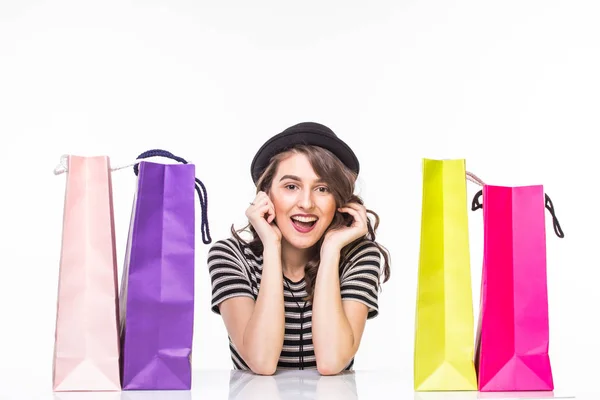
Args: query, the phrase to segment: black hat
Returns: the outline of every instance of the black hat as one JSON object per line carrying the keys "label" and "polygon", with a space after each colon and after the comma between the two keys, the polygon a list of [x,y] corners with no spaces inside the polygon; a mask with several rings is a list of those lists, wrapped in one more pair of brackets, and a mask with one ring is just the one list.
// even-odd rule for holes
{"label": "black hat", "polygon": [[340,159],[340,161],[357,174],[359,173],[359,162],[356,156],[352,150],[347,144],[337,137],[331,129],[321,124],[313,122],[304,122],[292,126],[286,129],[282,132],[270,138],[257,152],[251,164],[251,172],[252,178],[255,184],[268,165],[272,157],[297,145],[312,145],[321,147],[327,149]]}

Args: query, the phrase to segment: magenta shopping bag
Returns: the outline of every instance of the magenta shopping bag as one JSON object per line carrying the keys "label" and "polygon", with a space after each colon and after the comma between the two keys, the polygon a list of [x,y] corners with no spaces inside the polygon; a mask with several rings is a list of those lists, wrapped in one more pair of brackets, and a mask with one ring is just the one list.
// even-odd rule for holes
{"label": "magenta shopping bag", "polygon": [[[480,391],[544,391],[553,390],[554,386],[549,353],[549,330],[546,262],[546,251],[545,208],[551,213],[555,233],[560,239],[564,237],[551,200],[545,193],[542,186],[506,187],[486,185],[473,199],[472,210],[483,208],[484,236],[484,248],[479,323],[477,331],[475,364],[478,376],[478,387]],[[483,196],[483,205],[479,201],[479,196]]]}
{"label": "magenta shopping bag", "polygon": [[159,156],[173,159],[183,164],[165,164],[141,161],[133,168],[138,177],[132,215],[120,296],[123,390],[189,390],[191,386],[191,359],[193,336],[194,306],[195,208],[195,192],[198,193],[202,210],[202,226],[203,242],[207,244],[211,242],[208,226],[206,189],[200,180],[195,178],[195,167],[182,159],[162,150],[153,150],[140,155],[138,159]]}

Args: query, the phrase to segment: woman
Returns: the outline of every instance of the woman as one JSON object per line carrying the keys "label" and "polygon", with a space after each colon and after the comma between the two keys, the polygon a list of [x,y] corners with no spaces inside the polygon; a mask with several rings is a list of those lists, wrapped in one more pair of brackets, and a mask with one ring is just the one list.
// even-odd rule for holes
{"label": "woman", "polygon": [[378,297],[380,278],[389,279],[389,256],[384,247],[375,242],[375,231],[379,222],[376,214],[373,228],[361,199],[352,193],[359,170],[359,163],[352,150],[327,127],[316,123],[308,122],[295,125],[268,140],[255,155],[251,168],[252,177],[257,187],[257,195],[246,210],[252,240],[245,242],[232,227],[233,238],[218,241],[209,250],[208,263],[212,284],[212,311],[221,315],[228,331],[231,354],[235,369],[249,370],[262,375],[271,375],[278,369],[317,369],[321,374],[332,375],[352,368],[366,322],[378,314]]}

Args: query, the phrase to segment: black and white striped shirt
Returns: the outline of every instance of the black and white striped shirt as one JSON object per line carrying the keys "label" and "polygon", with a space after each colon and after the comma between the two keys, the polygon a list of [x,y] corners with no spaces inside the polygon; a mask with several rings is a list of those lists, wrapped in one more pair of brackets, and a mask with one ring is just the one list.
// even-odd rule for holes
{"label": "black and white striped shirt", "polygon": [[[218,306],[221,302],[232,297],[243,296],[251,298],[256,301],[260,287],[263,260],[261,255],[254,254],[248,247],[243,246],[235,237],[217,241],[210,249],[208,255],[208,264],[212,287],[212,301],[211,308],[216,314],[220,314]],[[307,293],[304,278],[296,283],[284,277],[285,334],[283,347],[278,363],[278,369],[316,369],[316,362],[312,340],[312,304],[303,300]],[[378,303],[379,281],[381,270],[381,254],[373,242],[365,239],[354,246],[348,253],[347,260],[340,268],[340,284],[342,300],[352,300],[360,302],[368,306],[368,320],[378,315]],[[240,356],[229,337],[229,345],[234,369],[249,370],[248,366]],[[345,370],[352,370],[354,359],[346,366]]]}

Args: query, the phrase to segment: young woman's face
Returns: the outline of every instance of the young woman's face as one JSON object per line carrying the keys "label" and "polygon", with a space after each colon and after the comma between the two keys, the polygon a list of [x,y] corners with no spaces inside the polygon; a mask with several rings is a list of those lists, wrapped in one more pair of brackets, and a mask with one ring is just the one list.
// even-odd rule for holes
{"label": "young woman's face", "polygon": [[315,173],[307,157],[302,154],[292,153],[289,157],[281,161],[272,183],[269,195],[274,205],[277,225],[282,233],[283,239],[296,248],[306,249],[312,247],[322,236],[332,221],[336,210],[335,198],[330,192],[327,185]]}

